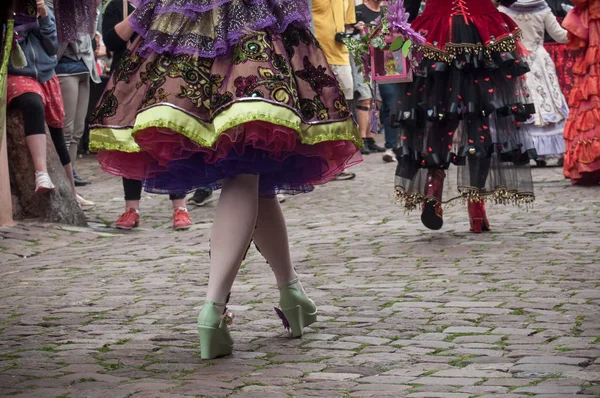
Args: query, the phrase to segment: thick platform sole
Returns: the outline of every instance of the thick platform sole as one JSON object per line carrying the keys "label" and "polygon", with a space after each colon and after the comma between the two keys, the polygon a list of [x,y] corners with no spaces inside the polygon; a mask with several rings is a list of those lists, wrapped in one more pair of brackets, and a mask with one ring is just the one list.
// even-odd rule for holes
{"label": "thick platform sole", "polygon": [[301,337],[303,334],[303,329],[308,326],[316,322],[317,318],[317,310],[313,313],[309,313],[305,311],[301,305],[297,305],[297,306],[284,309],[282,311],[288,322],[293,336],[296,337]]}
{"label": "thick platform sole", "polygon": [[443,218],[438,216],[436,212],[434,203],[426,203],[421,216],[421,220],[424,226],[425,226],[429,229],[434,230],[440,230],[443,225]]}
{"label": "thick platform sole", "polygon": [[233,350],[233,345],[228,343],[225,339],[220,329],[212,327],[202,326],[198,326],[200,341],[201,359],[212,359],[227,356],[231,354]]}

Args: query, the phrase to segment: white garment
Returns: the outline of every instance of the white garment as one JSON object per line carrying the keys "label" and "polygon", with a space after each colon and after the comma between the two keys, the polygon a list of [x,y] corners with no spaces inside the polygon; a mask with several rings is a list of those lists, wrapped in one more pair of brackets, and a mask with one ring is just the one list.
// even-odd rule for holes
{"label": "white garment", "polygon": [[[560,88],[556,72],[556,68],[550,56],[544,47],[544,37],[546,30],[557,43],[567,43],[567,31],[560,26],[548,5],[543,1],[538,1],[539,6],[530,9],[530,4],[535,2],[520,0],[511,9],[500,6],[499,10],[507,14],[518,24],[523,33],[523,43],[530,53],[526,58],[531,70],[527,75],[527,82],[536,110],[534,117],[534,125],[540,127],[559,123],[567,118],[569,113],[568,106]],[[523,3],[528,5],[520,8]]]}
{"label": "white garment", "polygon": [[561,27],[546,2],[542,0],[518,0],[512,8],[499,7],[500,11],[506,13],[518,24],[523,34],[523,43],[530,53],[525,58],[529,65],[531,71],[526,75],[530,95],[537,111],[532,117],[530,130],[538,155],[555,155],[564,153],[563,128],[569,113],[569,108],[560,87],[556,72],[556,68],[549,54],[544,47],[544,37],[546,30],[557,43],[567,43],[567,31]]}

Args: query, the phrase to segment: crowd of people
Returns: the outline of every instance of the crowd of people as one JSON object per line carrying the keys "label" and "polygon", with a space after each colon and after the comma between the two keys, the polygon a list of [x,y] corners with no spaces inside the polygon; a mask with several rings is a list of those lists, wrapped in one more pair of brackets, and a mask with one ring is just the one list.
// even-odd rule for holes
{"label": "crowd of people", "polygon": [[[215,189],[221,189],[211,236],[210,274],[206,302],[198,318],[202,359],[231,354],[233,343],[227,327],[233,320],[226,308],[231,288],[249,245],[253,242],[271,266],[280,291],[279,315],[295,337],[316,320],[317,307],[306,295],[291,262],[285,222],[279,203],[282,195],[309,192],[318,184],[355,178],[347,169],[376,152],[387,162],[397,162],[395,190],[398,201],[408,210],[420,207],[422,224],[434,231],[443,227],[443,204],[455,200],[466,200],[471,232],[479,233],[491,230],[484,203],[529,204],[535,200],[530,163],[544,168],[553,157],[574,184],[600,184],[600,96],[598,47],[599,0],[558,0],[550,5],[543,0],[403,0],[407,14],[394,14],[393,29],[421,36],[425,42],[415,46],[411,61],[414,77],[407,83],[373,85],[355,62],[347,46],[348,37],[364,35],[381,20],[382,0],[299,0],[262,1],[166,0],[138,1],[137,8],[125,0],[97,1],[100,31],[59,44],[52,3],[36,0],[37,23],[20,27],[16,34],[22,65],[10,65],[8,81],[8,104],[23,111],[25,135],[36,169],[36,191],[42,193],[54,189],[46,168],[46,124],[80,205],[91,204],[76,193],[76,186],[88,183],[75,172],[74,165],[85,130],[90,132],[90,147],[104,170],[122,178],[126,211],[116,222],[117,228],[130,229],[138,227],[141,191],[171,195],[175,230],[189,228],[191,221],[186,208],[186,194],[194,192],[191,203],[206,204]],[[450,188],[446,173],[456,165],[456,185]],[[374,136],[384,130],[385,148],[376,144]]]}
{"label": "crowd of people", "polygon": [[[23,109],[25,117],[25,133],[36,169],[36,192],[44,192],[54,188],[45,167],[45,124],[47,124],[57,151],[74,188],[74,194],[80,206],[87,207],[95,204],[76,193],[76,187],[88,185],[88,181],[78,175],[75,168],[78,151],[88,150],[89,123],[94,108],[110,76],[137,35],[129,20],[136,8],[130,3],[119,0],[95,0],[98,7],[97,33],[93,34],[80,34],[75,41],[58,44],[53,11],[53,0],[39,0],[37,4],[38,26],[19,31],[17,36],[29,67],[22,68],[10,67],[8,99],[11,107]],[[445,176],[444,167],[434,172],[427,166],[428,173],[415,173],[412,166],[403,161],[409,156],[406,151],[419,151],[416,147],[432,146],[425,126],[418,126],[400,117],[405,111],[402,105],[419,97],[403,98],[403,93],[411,92],[410,85],[397,83],[375,85],[357,67],[344,41],[344,37],[363,35],[376,25],[382,14],[382,0],[311,0],[312,31],[318,40],[357,122],[363,144],[361,155],[381,154],[384,162],[400,162],[397,173],[398,199],[411,198],[406,204],[410,209],[427,198],[431,199],[423,208],[429,226],[441,227],[442,186]],[[575,55],[566,48],[567,32],[560,24],[572,6],[569,0],[518,0],[495,4],[500,11],[510,16],[523,36],[523,43],[529,54],[524,56],[531,69],[526,76],[531,99],[523,102],[535,103],[535,113],[524,123],[531,138],[535,166],[546,167],[550,159],[556,159],[556,166],[565,166],[565,175],[575,183],[596,183],[598,179],[594,166],[594,143],[589,146],[589,122],[581,115],[566,127],[569,117],[568,94],[573,86]],[[116,228],[133,229],[139,225],[142,181],[122,177],[126,211],[116,221]],[[170,194],[173,207],[173,228],[188,229],[192,222],[185,206],[191,204],[202,206],[213,198],[213,187],[197,189],[186,204],[186,193]],[[424,11],[425,0],[406,0],[404,5],[411,21]],[[406,143],[410,136],[401,134],[404,126],[411,130],[423,128],[419,142]],[[355,173],[342,170],[334,176],[338,180],[354,179]],[[374,138],[380,132],[384,133],[385,147],[378,146]],[[445,157],[454,149],[440,148],[434,155]],[[475,187],[474,176],[464,175],[459,178]],[[484,164],[479,166],[488,184],[489,167]],[[508,187],[492,175],[489,183]],[[594,113],[586,108],[585,115],[589,116]],[[581,134],[578,127],[587,122]],[[434,130],[447,128],[435,124]],[[285,200],[285,195],[279,194],[280,201]]]}

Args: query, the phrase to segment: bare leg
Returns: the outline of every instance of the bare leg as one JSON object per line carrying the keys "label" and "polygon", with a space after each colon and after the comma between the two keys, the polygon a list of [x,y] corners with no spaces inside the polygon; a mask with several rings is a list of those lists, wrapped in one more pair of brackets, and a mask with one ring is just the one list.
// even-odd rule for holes
{"label": "bare leg", "polygon": [[26,137],[26,142],[30,151],[36,172],[47,172],[46,149],[46,134],[34,134]]}
{"label": "bare leg", "polygon": [[256,223],[258,208],[258,189],[259,175],[240,175],[233,179],[225,180],[218,204],[211,234],[211,262],[207,296],[207,300],[217,303],[225,303],[253,235]]}
{"label": "bare leg", "polygon": [[181,199],[173,199],[172,201],[172,205],[174,210],[181,208],[186,208],[186,205],[185,198]]}
{"label": "bare leg", "polygon": [[125,203],[126,207],[126,210],[131,209],[139,210],[140,206],[140,201],[138,200],[126,200]]}

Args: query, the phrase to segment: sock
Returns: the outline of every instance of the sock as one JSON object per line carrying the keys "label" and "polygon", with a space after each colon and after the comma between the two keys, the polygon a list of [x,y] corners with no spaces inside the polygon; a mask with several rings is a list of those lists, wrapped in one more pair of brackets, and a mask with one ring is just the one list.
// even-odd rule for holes
{"label": "sock", "polygon": [[258,189],[259,175],[239,175],[235,178],[225,180],[217,207],[211,234],[211,247],[210,272],[207,295],[207,300],[219,303],[226,303],[234,281],[251,240],[256,223],[258,207]]}
{"label": "sock", "polygon": [[277,198],[259,198],[258,214],[254,234],[254,242],[257,248],[270,266],[275,276],[279,289],[285,286],[292,281],[297,280],[297,275],[292,264],[286,225],[284,216]]}

